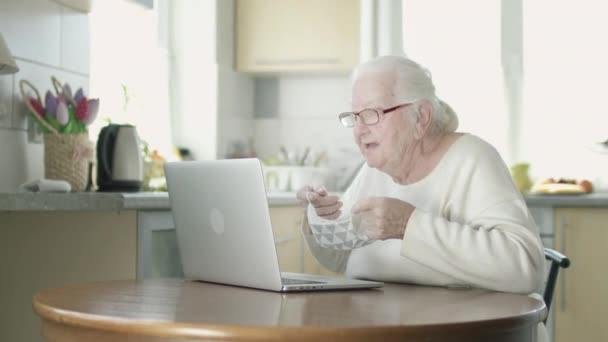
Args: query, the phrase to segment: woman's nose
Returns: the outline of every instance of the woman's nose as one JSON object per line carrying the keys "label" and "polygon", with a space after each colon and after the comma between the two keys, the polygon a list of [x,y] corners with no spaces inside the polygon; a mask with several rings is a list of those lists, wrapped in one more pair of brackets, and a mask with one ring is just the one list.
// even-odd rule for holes
{"label": "woman's nose", "polygon": [[355,136],[360,136],[368,132],[369,132],[369,126],[364,124],[358,117],[353,128]]}
{"label": "woman's nose", "polygon": [[357,129],[369,129],[369,126],[363,123],[363,121],[361,117],[356,115],[354,128]]}

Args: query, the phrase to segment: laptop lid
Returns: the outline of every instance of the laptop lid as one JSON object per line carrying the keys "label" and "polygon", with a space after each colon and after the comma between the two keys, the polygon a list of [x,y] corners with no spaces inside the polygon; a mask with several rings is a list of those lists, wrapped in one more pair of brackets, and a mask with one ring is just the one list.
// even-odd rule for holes
{"label": "laptop lid", "polygon": [[280,291],[282,287],[278,262],[271,225],[261,165],[258,159],[232,159],[226,160],[177,162],[165,164],[165,171],[184,274],[189,278],[213,282]]}
{"label": "laptop lid", "polygon": [[259,159],[239,159],[165,163],[165,171],[184,274],[187,278],[278,291],[294,291],[381,287],[383,283],[369,281],[304,274],[284,273],[293,283],[289,284],[282,281],[274,239],[261,164]]}

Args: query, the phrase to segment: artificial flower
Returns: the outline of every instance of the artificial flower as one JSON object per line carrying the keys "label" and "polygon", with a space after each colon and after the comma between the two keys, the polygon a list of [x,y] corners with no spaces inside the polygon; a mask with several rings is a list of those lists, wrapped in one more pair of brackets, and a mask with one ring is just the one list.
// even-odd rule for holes
{"label": "artificial flower", "polygon": [[65,102],[61,101],[62,102],[58,102],[57,107],[56,118],[60,125],[65,125],[68,123],[69,119],[69,115],[68,108]]}
{"label": "artificial flower", "polygon": [[47,91],[45,97],[45,103],[46,111],[47,115],[55,116],[56,115],[57,105],[57,100],[52,94],[50,91]]}
{"label": "artificial flower", "polygon": [[97,116],[99,108],[99,99],[89,99],[88,102],[88,111],[87,116],[83,122],[87,125],[90,125],[94,120]]}
{"label": "artificial flower", "polygon": [[38,115],[42,118],[44,118],[45,114],[44,113],[44,109],[42,105],[38,100],[34,98],[30,98],[29,101],[31,105],[35,110]]}
{"label": "artificial flower", "polygon": [[85,97],[84,94],[82,87],[78,88],[78,89],[74,95],[74,100],[77,104]]}
{"label": "artificial flower", "polygon": [[82,97],[77,103],[77,105],[75,115],[77,119],[84,122],[86,119],[88,115],[88,103],[86,97]]}

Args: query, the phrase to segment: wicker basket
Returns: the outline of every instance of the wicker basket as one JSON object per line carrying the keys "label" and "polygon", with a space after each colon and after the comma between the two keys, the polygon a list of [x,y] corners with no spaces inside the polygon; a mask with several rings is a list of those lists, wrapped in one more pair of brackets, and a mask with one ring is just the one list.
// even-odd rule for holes
{"label": "wicker basket", "polygon": [[87,132],[78,134],[44,134],[44,156],[45,178],[65,180],[70,183],[73,191],[84,191],[87,185],[89,175],[88,168],[89,164],[93,159],[93,147],[91,142],[89,141]]}
{"label": "wicker basket", "polygon": [[[29,87],[33,94],[40,103],[41,99],[38,91],[32,84],[25,80],[20,80],[20,86],[21,94],[32,118],[45,128],[44,141],[44,173],[46,179],[64,180],[69,182],[73,191],[84,191],[87,186],[89,176],[89,165],[94,159],[94,148],[92,143],[88,138],[88,132],[73,134],[61,134],[40,117],[27,99],[27,93],[25,88]],[[61,85],[57,79],[53,77],[51,79],[56,92],[59,94],[61,90]]]}

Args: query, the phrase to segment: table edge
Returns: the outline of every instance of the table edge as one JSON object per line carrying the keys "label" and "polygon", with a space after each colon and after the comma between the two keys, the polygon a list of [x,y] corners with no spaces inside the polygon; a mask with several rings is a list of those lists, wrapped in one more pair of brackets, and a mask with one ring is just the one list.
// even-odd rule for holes
{"label": "table edge", "polygon": [[480,321],[439,324],[432,324],[413,326],[398,326],[394,325],[353,327],[347,326],[333,327],[259,326],[224,325],[219,324],[191,323],[184,323],[148,320],[139,320],[117,319],[106,316],[95,315],[54,308],[39,301],[39,294],[35,294],[33,301],[33,309],[42,319],[48,321],[73,328],[82,328],[119,333],[138,334],[146,336],[209,339],[230,339],[239,340],[244,339],[253,340],[257,339],[267,341],[282,340],[288,336],[297,336],[307,339],[321,338],[330,334],[335,341],[349,341],[354,338],[359,339],[369,334],[370,338],[386,335],[397,336],[418,336],[441,330],[441,334],[456,334],[463,333],[470,334],[471,328],[480,333],[486,333],[522,329],[528,326],[537,326],[547,315],[547,310],[544,304],[538,310],[534,310],[517,317],[499,318]]}

